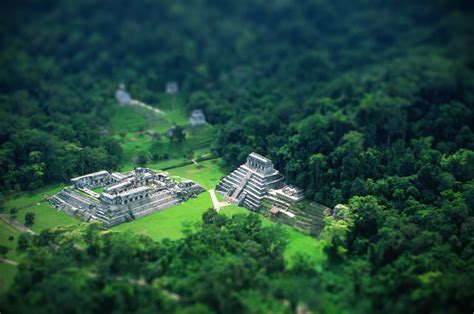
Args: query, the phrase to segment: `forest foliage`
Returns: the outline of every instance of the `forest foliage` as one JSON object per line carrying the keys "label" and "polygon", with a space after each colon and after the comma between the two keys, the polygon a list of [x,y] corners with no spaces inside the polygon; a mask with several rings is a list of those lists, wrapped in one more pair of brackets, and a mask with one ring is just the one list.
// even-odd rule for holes
{"label": "forest foliage", "polygon": [[[165,82],[178,80],[186,111],[203,108],[208,120],[220,130],[212,149],[223,158],[223,165],[232,168],[242,163],[249,152],[255,151],[271,158],[291,183],[305,188],[307,198],[332,207],[341,202],[349,206],[327,221],[323,234],[328,262],[320,274],[303,260],[289,272],[281,263],[281,238],[276,230],[257,227],[254,218],[235,218],[242,230],[231,234],[215,232],[211,241],[208,228],[233,228],[235,220],[207,223],[181,241],[156,244],[139,237],[122,238],[117,235],[93,236],[85,252],[56,242],[59,252],[47,245],[69,234],[46,233],[33,241],[31,264],[21,271],[9,298],[33,306],[52,288],[59,299],[44,311],[58,309],[77,291],[84,308],[94,312],[115,307],[122,310],[144,309],[232,312],[293,311],[300,305],[322,312],[468,312],[474,310],[473,296],[474,286],[474,92],[473,7],[469,1],[269,1],[53,1],[2,1],[0,33],[0,189],[5,192],[34,189],[94,170],[119,168],[122,154],[119,143],[104,134],[103,127],[115,109],[113,92],[118,82],[125,82],[133,94],[148,103],[160,103]],[[106,277],[109,273],[139,281],[143,276],[146,286]],[[53,260],[72,273],[56,272],[46,261]],[[62,250],[71,250],[60,259],[52,258]],[[38,290],[39,296],[15,299]],[[91,260],[93,254],[102,254],[95,265]],[[243,238],[248,239],[245,249],[239,246]],[[207,256],[202,264],[194,264],[203,256]],[[170,301],[176,293],[180,301]]]}

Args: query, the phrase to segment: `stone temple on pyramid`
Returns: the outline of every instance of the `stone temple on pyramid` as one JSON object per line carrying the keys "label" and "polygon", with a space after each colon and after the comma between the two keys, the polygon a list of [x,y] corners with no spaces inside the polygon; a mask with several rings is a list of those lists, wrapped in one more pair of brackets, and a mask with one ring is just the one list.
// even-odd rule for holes
{"label": "stone temple on pyramid", "polygon": [[293,186],[284,185],[284,177],[279,171],[275,169],[271,160],[256,153],[251,153],[248,157],[246,162],[220,181],[216,188],[217,192],[224,196],[226,200],[236,205],[245,207],[252,210],[258,210],[261,206],[263,201],[267,201],[274,206],[283,210],[288,209],[291,205],[304,199],[303,190]]}

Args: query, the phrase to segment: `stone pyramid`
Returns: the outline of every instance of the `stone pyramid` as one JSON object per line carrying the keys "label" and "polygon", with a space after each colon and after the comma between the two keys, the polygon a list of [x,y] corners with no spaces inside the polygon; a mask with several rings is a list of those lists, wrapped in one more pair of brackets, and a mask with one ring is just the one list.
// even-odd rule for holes
{"label": "stone pyramid", "polygon": [[263,200],[270,189],[277,189],[283,186],[283,182],[284,176],[279,171],[275,169],[271,160],[253,152],[248,157],[246,163],[240,166],[230,174],[222,179],[216,187],[217,192],[225,196],[227,200],[236,205],[243,206],[249,209],[254,210],[258,209],[261,205],[261,201]]}

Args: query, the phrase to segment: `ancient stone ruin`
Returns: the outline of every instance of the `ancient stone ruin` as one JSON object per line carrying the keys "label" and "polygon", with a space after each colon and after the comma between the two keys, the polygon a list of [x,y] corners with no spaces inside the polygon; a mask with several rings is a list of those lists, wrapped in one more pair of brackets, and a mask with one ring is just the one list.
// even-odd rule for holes
{"label": "ancient stone ruin", "polygon": [[95,220],[102,222],[104,226],[108,228],[171,207],[199,194],[205,190],[200,185],[190,180],[177,182],[165,174],[146,168],[136,168],[135,170],[124,173],[101,171],[75,178],[71,180],[73,185],[64,189],[49,199],[50,204],[68,214],[87,221]]}
{"label": "ancient stone ruin", "polygon": [[206,123],[205,116],[202,110],[198,109],[194,110],[193,110],[190,116],[189,121],[190,125],[193,126],[197,126],[202,125]]}
{"label": "ancient stone ruin", "polygon": [[167,94],[175,94],[177,93],[179,88],[178,87],[178,83],[174,81],[169,81],[171,82],[167,82],[166,85],[165,90]]}
{"label": "ancient stone ruin", "polygon": [[294,215],[287,210],[294,204],[304,199],[303,191],[302,189],[284,184],[284,176],[278,170],[274,169],[273,163],[268,159],[256,153],[251,153],[248,157],[246,163],[242,165],[230,174],[222,179],[216,188],[217,192],[225,196],[227,200],[236,205],[242,206],[252,210],[256,210],[260,208],[263,201],[266,201],[275,208],[289,216]]}
{"label": "ancient stone ruin", "polygon": [[129,93],[127,92],[124,84],[120,84],[118,88],[115,93],[115,95],[116,99],[119,104],[124,106],[129,104],[131,100],[131,97]]}

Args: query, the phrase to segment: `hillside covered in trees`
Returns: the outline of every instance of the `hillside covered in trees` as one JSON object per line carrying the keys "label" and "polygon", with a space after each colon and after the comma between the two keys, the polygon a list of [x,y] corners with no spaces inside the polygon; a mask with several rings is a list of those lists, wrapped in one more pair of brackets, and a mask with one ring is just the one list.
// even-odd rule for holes
{"label": "hillside covered in trees", "polygon": [[341,202],[349,206],[328,219],[320,238],[325,242],[326,263],[313,266],[304,256],[291,267],[281,259],[286,235],[280,228],[263,227],[255,215],[224,218],[210,212],[180,240],[156,242],[136,235],[102,234],[92,226],[79,230],[59,229],[22,239],[30,257],[22,264],[13,288],[0,299],[2,312],[26,313],[31,307],[41,312],[125,312],[240,313],[285,312],[360,313],[471,313],[474,309],[474,5],[468,1],[346,1],[340,0],[262,1],[160,1],[25,0],[0,2],[0,191],[5,195],[21,191],[33,191],[48,184],[66,181],[74,176],[102,169],[117,170],[123,163],[123,151],[118,141],[104,129],[117,107],[113,94],[120,81],[139,99],[159,107],[166,99],[163,89],[167,81],[179,81],[182,110],[202,109],[219,132],[212,143],[213,154],[222,157],[222,167],[236,168],[252,150],[271,158],[291,183],[304,187],[308,199],[332,207]]}

